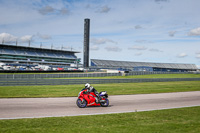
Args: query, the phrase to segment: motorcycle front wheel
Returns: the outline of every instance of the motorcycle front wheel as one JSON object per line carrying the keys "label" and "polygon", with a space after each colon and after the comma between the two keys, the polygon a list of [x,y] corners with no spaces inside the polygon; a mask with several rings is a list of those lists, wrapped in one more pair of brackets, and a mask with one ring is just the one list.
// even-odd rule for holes
{"label": "motorcycle front wheel", "polygon": [[100,102],[100,104],[102,107],[106,107],[109,106],[109,101],[106,97],[105,102]]}
{"label": "motorcycle front wheel", "polygon": [[79,108],[85,108],[87,106],[87,102],[84,98],[81,102],[81,99],[77,99],[76,103]]}

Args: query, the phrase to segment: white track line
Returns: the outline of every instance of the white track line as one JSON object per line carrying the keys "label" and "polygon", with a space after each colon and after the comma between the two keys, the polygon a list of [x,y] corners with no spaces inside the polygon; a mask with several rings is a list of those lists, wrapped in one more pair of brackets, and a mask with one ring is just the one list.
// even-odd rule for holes
{"label": "white track line", "polygon": [[58,117],[63,117],[78,116],[82,116],[93,115],[97,115],[112,114],[125,113],[140,112],[151,111],[160,110],[175,109],[182,108],[191,107],[195,107],[200,106],[200,104],[198,105],[185,106],[175,107],[165,108],[155,109],[139,110],[130,111],[114,112],[100,113],[84,114],[69,115],[65,115],[51,116],[47,116],[31,117],[21,117],[5,118],[0,118],[0,120],[5,120],[20,119],[28,119],[43,118]]}

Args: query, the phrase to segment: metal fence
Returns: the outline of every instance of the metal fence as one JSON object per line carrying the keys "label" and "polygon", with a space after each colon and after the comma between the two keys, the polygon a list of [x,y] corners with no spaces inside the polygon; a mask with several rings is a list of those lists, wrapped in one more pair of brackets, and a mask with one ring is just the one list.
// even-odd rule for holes
{"label": "metal fence", "polygon": [[137,79],[134,78],[130,79],[30,79],[13,79],[5,80],[7,79],[0,80],[0,86],[25,86],[42,85],[63,85],[80,84],[84,84],[88,82],[91,84],[98,84],[115,83],[128,83],[145,82],[163,82],[180,81],[200,81],[200,78],[155,78]]}
{"label": "metal fence", "polygon": [[[176,74],[173,72],[152,72],[132,71],[134,72],[124,73],[126,74],[120,73],[84,73],[68,74],[61,74],[63,73],[55,74],[41,74],[43,73],[39,74],[0,74],[0,80],[3,79],[36,79],[53,78],[65,78],[82,77],[98,77],[115,76],[121,76],[125,75],[123,76],[137,75],[141,75],[158,74]],[[180,73],[184,74],[185,73],[189,73],[187,72],[180,72]]]}
{"label": "metal fence", "polygon": [[114,76],[120,76],[123,74],[119,73],[78,73],[76,74],[2,74],[0,75],[0,79],[36,79],[51,78],[66,78],[81,77],[99,77]]}
{"label": "metal fence", "polygon": [[144,75],[157,74],[194,74],[194,72],[169,72],[155,71],[150,72],[152,71],[132,71],[128,73],[126,73],[126,76],[137,75]]}

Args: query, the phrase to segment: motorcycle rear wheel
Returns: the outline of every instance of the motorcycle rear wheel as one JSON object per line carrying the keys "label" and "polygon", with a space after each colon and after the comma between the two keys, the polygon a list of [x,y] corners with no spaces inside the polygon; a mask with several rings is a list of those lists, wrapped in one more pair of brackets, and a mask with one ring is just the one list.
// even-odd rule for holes
{"label": "motorcycle rear wheel", "polygon": [[103,107],[108,107],[109,105],[109,101],[106,97],[105,102],[100,102],[100,105]]}
{"label": "motorcycle rear wheel", "polygon": [[85,108],[87,106],[87,102],[84,98],[82,102],[81,99],[77,99],[76,103],[79,108]]}

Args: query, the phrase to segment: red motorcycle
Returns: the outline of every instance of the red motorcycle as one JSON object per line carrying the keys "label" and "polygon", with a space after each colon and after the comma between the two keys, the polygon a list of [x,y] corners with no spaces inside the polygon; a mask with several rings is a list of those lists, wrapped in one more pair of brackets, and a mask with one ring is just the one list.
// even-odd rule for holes
{"label": "red motorcycle", "polygon": [[108,95],[106,91],[100,92],[99,94],[99,98],[96,97],[95,93],[91,92],[88,92],[87,90],[83,90],[79,92],[78,98],[76,102],[77,106],[80,108],[84,108],[88,106],[98,106],[107,107],[109,104]]}

